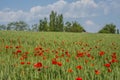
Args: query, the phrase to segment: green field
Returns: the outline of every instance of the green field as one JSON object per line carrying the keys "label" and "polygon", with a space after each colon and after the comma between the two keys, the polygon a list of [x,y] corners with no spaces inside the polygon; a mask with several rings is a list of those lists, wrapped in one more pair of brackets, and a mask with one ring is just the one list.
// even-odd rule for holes
{"label": "green field", "polygon": [[[102,34],[82,33],[76,33],[56,32],[26,32],[6,31],[0,31],[0,80],[120,80],[120,35],[114,34]],[[37,63],[41,63],[43,65],[38,65],[36,66]],[[78,79],[78,78],[82,78],[83,79]]]}

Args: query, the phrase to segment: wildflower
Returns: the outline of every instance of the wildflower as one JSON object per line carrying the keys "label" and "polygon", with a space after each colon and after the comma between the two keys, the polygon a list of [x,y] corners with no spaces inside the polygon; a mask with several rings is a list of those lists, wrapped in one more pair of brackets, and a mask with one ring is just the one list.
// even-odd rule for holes
{"label": "wildflower", "polygon": [[57,62],[58,67],[59,66],[62,66],[62,63],[61,62]]}
{"label": "wildflower", "polygon": [[91,57],[91,54],[89,53],[88,52],[87,57]]}
{"label": "wildflower", "polygon": [[68,70],[69,73],[73,72],[73,71],[70,67]]}
{"label": "wildflower", "polygon": [[89,61],[90,60],[85,60],[85,63],[88,63]]}
{"label": "wildflower", "polygon": [[24,62],[19,63],[22,65],[23,65],[26,63]]}
{"label": "wildflower", "polygon": [[114,58],[110,61],[113,63],[118,62],[118,60]]}
{"label": "wildflower", "polygon": [[42,63],[40,62],[36,63],[34,65],[35,68],[41,68],[42,67]]}
{"label": "wildflower", "polygon": [[57,64],[57,61],[56,60],[52,60],[52,64],[55,65]]}
{"label": "wildflower", "polygon": [[32,63],[28,62],[26,63],[29,65]]}
{"label": "wildflower", "polygon": [[68,51],[65,52],[65,53],[67,57],[70,57],[70,55]]}
{"label": "wildflower", "polygon": [[30,53],[29,52],[25,52],[26,55]]}
{"label": "wildflower", "polygon": [[94,66],[93,62],[91,65],[92,66]]}
{"label": "wildflower", "polygon": [[22,51],[21,50],[17,50],[17,53],[21,53]]}
{"label": "wildflower", "polygon": [[116,53],[112,53],[111,57],[113,58],[111,59],[116,59],[117,58]]}
{"label": "wildflower", "polygon": [[24,57],[20,57],[20,60],[24,60]]}
{"label": "wildflower", "polygon": [[95,74],[97,75],[101,73],[100,72],[99,70],[95,70]]}
{"label": "wildflower", "polygon": [[81,79],[83,78],[79,77],[74,80],[83,80]]}
{"label": "wildflower", "polygon": [[66,62],[69,62],[71,60],[67,59],[66,58]]}
{"label": "wildflower", "polygon": [[4,47],[7,49],[10,47],[8,46]]}
{"label": "wildflower", "polygon": [[81,70],[82,68],[83,67],[79,65],[75,67],[78,69]]}
{"label": "wildflower", "polygon": [[106,53],[104,51],[100,51],[99,54],[101,56],[102,56]]}
{"label": "wildflower", "polygon": [[14,48],[18,49],[22,47],[21,46],[17,46]]}
{"label": "wildflower", "polygon": [[107,63],[103,65],[106,67],[109,68],[111,64]]}
{"label": "wildflower", "polygon": [[77,57],[84,57],[84,53],[80,52],[78,52],[77,55]]}

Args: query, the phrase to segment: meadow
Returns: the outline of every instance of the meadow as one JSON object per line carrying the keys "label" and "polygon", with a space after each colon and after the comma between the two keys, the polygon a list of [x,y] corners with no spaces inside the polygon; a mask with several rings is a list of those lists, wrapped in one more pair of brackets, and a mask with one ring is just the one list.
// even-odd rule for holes
{"label": "meadow", "polygon": [[0,80],[120,80],[120,35],[116,34],[104,34],[82,33],[78,33],[58,32],[28,32],[18,31],[20,32],[14,31],[0,31]]}

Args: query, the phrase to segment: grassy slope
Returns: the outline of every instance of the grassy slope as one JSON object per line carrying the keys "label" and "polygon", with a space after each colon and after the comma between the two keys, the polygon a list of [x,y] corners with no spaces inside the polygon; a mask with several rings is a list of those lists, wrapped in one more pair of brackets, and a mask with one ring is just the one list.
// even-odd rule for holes
{"label": "grassy slope", "polygon": [[[80,33],[75,33],[55,32],[25,32],[5,31],[0,31],[0,64],[2,64],[0,67],[1,68],[0,73],[1,77],[0,75],[1,80],[4,79],[18,80],[19,79],[27,79],[32,80],[33,78],[36,80],[40,78],[40,79],[49,80],[73,80],[78,76],[84,77],[83,78],[83,80],[89,80],[87,79],[91,78],[91,80],[118,80],[120,79],[119,74],[120,76],[119,70],[120,64],[118,64],[112,65],[112,70],[114,71],[110,74],[108,74],[105,70],[104,66],[101,66],[106,62],[102,59],[107,58],[110,58],[111,53],[116,52],[120,62],[120,35],[114,34],[100,34]],[[13,56],[11,53],[15,51],[17,49],[13,48],[13,49],[6,52],[5,47],[6,45],[10,45],[14,47],[20,45],[23,47],[19,48],[23,51],[21,52],[26,52],[26,51],[30,53],[28,59],[25,61],[29,61],[32,63],[30,67],[31,68],[26,68],[26,66],[22,66],[18,63],[20,63],[19,56],[17,58],[13,58]],[[70,58],[71,62],[67,64],[64,59],[66,59],[67,58],[58,59],[58,60],[63,62],[63,67],[61,68],[56,67],[51,65],[51,60],[54,56],[53,57],[54,53],[52,53],[52,50],[56,50],[59,51],[59,49],[62,50],[68,51],[71,55],[72,57]],[[95,60],[94,61],[90,61],[90,63],[86,66],[83,62],[83,60],[87,59],[86,57],[82,59],[79,60],[81,61],[80,63],[75,60],[76,51],[87,52],[88,52],[95,57]],[[34,49],[34,48],[38,46],[42,46],[43,49],[50,49],[50,54],[48,55],[46,54],[47,57],[49,57],[47,61],[43,61],[42,58],[37,58],[33,57]],[[43,64],[44,65],[50,66],[51,68],[47,70],[44,70],[47,72],[43,73],[38,73],[34,71],[32,66],[36,61],[41,61]],[[102,73],[101,74],[100,76],[95,77],[93,70],[96,69],[100,69]],[[75,68],[76,65],[80,65],[79,64],[85,67],[83,71],[77,71]],[[101,51],[105,51],[106,55],[101,59],[101,58],[98,57],[98,53]],[[69,68],[71,68],[75,71],[74,72],[70,74],[65,71]],[[87,66],[93,63],[96,65],[93,67]],[[13,64],[17,64],[19,66],[17,67],[13,68]],[[65,72],[60,73],[62,69]],[[56,79],[55,74],[57,74],[57,78]],[[25,73],[25,72],[27,73],[23,75],[21,74]],[[62,54],[61,51],[58,53]],[[15,75],[12,77],[10,76]],[[28,72],[26,71],[29,70]],[[39,76],[42,75],[41,77]]]}

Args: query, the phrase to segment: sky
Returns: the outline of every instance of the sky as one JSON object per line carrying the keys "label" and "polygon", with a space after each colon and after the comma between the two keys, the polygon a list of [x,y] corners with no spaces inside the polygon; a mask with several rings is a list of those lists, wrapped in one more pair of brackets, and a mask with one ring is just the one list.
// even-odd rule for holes
{"label": "sky", "polygon": [[84,28],[87,32],[97,32],[101,29],[107,24],[111,24],[109,23],[115,24],[118,29],[120,29],[120,4],[120,0],[0,0],[0,24],[6,24],[10,22],[23,20],[24,21],[29,24],[35,24],[39,22],[39,20],[45,18],[43,17],[47,17],[49,20],[49,15],[52,10],[56,11],[59,14],[63,14],[64,18],[64,22],[68,21],[73,22],[71,21],[76,21],[80,23]]}

